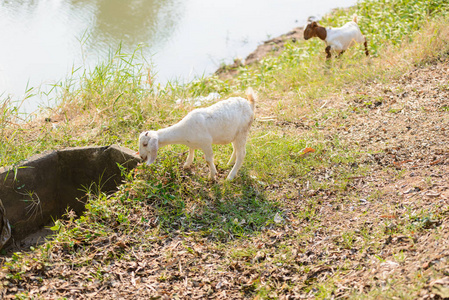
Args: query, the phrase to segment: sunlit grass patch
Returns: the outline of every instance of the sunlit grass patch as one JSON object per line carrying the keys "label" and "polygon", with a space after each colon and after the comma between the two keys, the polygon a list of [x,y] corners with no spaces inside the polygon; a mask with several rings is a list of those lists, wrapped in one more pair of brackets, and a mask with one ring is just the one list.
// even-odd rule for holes
{"label": "sunlit grass patch", "polygon": [[[72,238],[89,244],[91,240],[115,234],[133,234],[140,235],[147,230],[149,234],[153,231],[170,233],[175,232],[196,232],[201,236],[222,240],[226,240],[247,235],[273,223],[273,218],[278,210],[277,204],[266,199],[260,185],[244,173],[239,178],[231,183],[218,183],[210,182],[203,174],[195,175],[179,168],[182,163],[181,158],[164,152],[157,164],[150,166],[143,165],[127,175],[128,180],[120,187],[120,191],[110,198],[101,193],[91,196],[86,206],[86,211],[80,219],[71,219],[64,225],[71,229],[63,231]],[[58,229],[62,229],[61,225],[57,225]]]}

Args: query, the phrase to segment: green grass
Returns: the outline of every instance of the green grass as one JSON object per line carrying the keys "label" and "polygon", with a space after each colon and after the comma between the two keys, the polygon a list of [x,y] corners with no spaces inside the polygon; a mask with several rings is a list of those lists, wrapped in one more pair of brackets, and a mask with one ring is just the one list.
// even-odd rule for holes
{"label": "green grass", "polygon": [[[74,72],[72,77],[54,87],[58,95],[58,105],[31,122],[20,120],[19,106],[6,99],[2,102],[0,120],[0,165],[16,165],[23,159],[46,150],[72,146],[118,144],[136,149],[138,134],[144,130],[161,128],[176,122],[194,107],[187,104],[175,105],[176,99],[206,95],[211,92],[218,92],[224,96],[241,95],[251,85],[260,95],[259,111],[248,141],[244,166],[235,180],[230,182],[223,181],[231,167],[226,165],[232,150],[231,145],[213,146],[219,174],[218,182],[209,182],[207,165],[201,155],[197,155],[192,170],[183,170],[181,166],[186,158],[186,147],[177,145],[163,148],[155,165],[142,165],[129,172],[124,172],[125,180],[117,193],[109,196],[97,190],[85,190],[88,197],[85,214],[77,218],[71,211],[54,225],[55,239],[27,253],[16,253],[4,263],[8,280],[20,284],[28,268],[43,268],[52,264],[52,253],[64,253],[64,261],[74,266],[87,266],[100,259],[104,264],[128,259],[129,249],[136,247],[151,248],[154,242],[180,236],[213,242],[216,252],[231,249],[223,268],[232,269],[237,262],[248,268],[255,264],[262,274],[274,266],[299,274],[314,274],[316,267],[327,266],[329,259],[325,254],[311,265],[295,262],[292,256],[303,255],[315,236],[326,235],[325,221],[343,213],[340,207],[350,207],[362,197],[352,186],[353,178],[369,175],[369,164],[359,163],[368,152],[355,143],[347,143],[338,135],[331,135],[320,129],[326,126],[345,129],[345,119],[358,114],[368,114],[383,97],[359,94],[350,100],[345,92],[375,82],[387,82],[414,67],[446,55],[449,51],[448,20],[444,18],[449,10],[448,1],[362,1],[352,8],[338,11],[322,20],[323,25],[339,26],[351,19],[355,12],[359,17],[362,31],[367,35],[372,56],[366,59],[362,49],[353,48],[339,59],[326,63],[323,43],[317,39],[287,44],[280,56],[268,56],[255,65],[239,67],[237,76],[230,79],[210,76],[182,85],[171,83],[164,87],[147,81],[147,66],[136,63],[141,51],[124,55],[119,48],[107,61],[80,75]],[[335,251],[370,251],[380,259],[384,240],[394,234],[413,235],[433,228],[445,217],[436,206],[434,210],[410,211],[394,220],[379,219],[376,224],[360,224],[331,238]],[[260,280],[261,275],[242,287],[245,297],[278,298],[278,293],[294,291],[296,287],[291,281],[278,279]],[[351,269],[350,261],[325,281],[318,282],[317,275],[306,279],[302,289],[319,299],[331,298],[338,288],[337,281]],[[405,283],[396,289],[396,282],[387,282],[385,287],[375,286],[363,296],[370,298],[408,297]],[[358,103],[363,107],[331,108],[324,113],[320,108],[337,98]],[[370,202],[379,202],[386,195],[372,187],[372,193],[364,197]],[[100,269],[92,275],[96,280],[106,281],[106,273]],[[278,241],[277,232],[283,230],[287,237],[270,247],[269,242]],[[408,253],[402,252],[395,255],[398,262],[406,261]],[[334,209],[332,215],[322,215],[320,210],[329,206]],[[424,278],[414,280],[416,291],[424,285]],[[161,272],[160,281],[170,281],[170,274]],[[185,244],[184,250],[196,256],[196,250]],[[351,290],[348,296],[359,299],[359,292]],[[302,155],[306,147],[314,148],[315,152]],[[335,196],[338,201],[328,202],[329,195]],[[270,116],[274,120],[266,121],[259,116]],[[18,293],[17,298],[27,298],[26,293]],[[390,109],[390,114],[399,113],[398,109]],[[261,237],[272,234],[268,242]],[[384,207],[386,216],[390,208]]]}
{"label": "green grass", "polygon": [[[329,64],[324,64],[323,43],[317,39],[287,44],[281,55],[276,57],[266,57],[256,65],[239,67],[237,76],[231,79],[222,80],[217,76],[204,77],[184,85],[173,82],[164,87],[148,81],[149,64],[136,62],[145,61],[139,48],[133,54],[123,54],[120,48],[105,61],[94,68],[79,74],[80,70],[75,69],[70,77],[53,87],[59,105],[41,113],[42,118],[46,117],[59,122],[57,131],[47,122],[35,122],[31,130],[19,124],[21,117],[18,112],[21,104],[12,103],[7,99],[2,100],[2,113],[0,120],[2,139],[0,146],[0,165],[12,165],[36,153],[61,147],[118,143],[132,148],[135,143],[135,136],[144,129],[158,129],[179,120],[190,107],[174,106],[175,99],[205,95],[211,92],[218,92],[224,96],[240,94],[250,85],[260,92],[262,97],[273,97],[278,105],[272,107],[278,119],[290,121],[303,117],[313,109],[313,100],[325,98],[355,81],[360,84],[376,80],[387,80],[385,70],[390,74],[400,74],[408,65],[407,58],[389,57],[390,52],[413,40],[416,34],[429,17],[445,16],[449,10],[447,1],[363,1],[348,10],[338,11],[322,20],[323,25],[338,26],[348,21],[354,12],[359,16],[361,29],[370,38],[370,51],[380,60],[364,59],[362,49],[353,48],[339,60],[334,60]],[[446,50],[431,46],[438,42],[428,38],[429,45],[420,50],[438,53],[420,53],[431,57],[438,55]],[[440,30],[435,27],[434,32],[437,37]],[[379,65],[385,59],[388,63]]]}

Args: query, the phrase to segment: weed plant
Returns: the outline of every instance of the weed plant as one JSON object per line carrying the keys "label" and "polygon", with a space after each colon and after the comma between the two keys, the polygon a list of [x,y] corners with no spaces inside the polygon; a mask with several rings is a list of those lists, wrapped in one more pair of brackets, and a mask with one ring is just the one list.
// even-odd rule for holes
{"label": "weed plant", "polygon": [[[144,130],[161,128],[174,123],[194,107],[189,104],[176,105],[176,99],[206,95],[211,92],[218,92],[225,98],[232,95],[241,95],[249,85],[259,92],[258,114],[272,118],[268,120],[256,117],[247,146],[247,157],[237,179],[231,182],[223,181],[231,167],[224,165],[232,152],[231,146],[214,146],[219,173],[218,182],[207,181],[207,167],[203,158],[198,154],[191,171],[181,169],[187,148],[183,146],[167,146],[161,150],[156,164],[150,166],[142,165],[130,172],[123,172],[125,179],[116,194],[109,196],[101,192],[90,193],[85,212],[80,218],[68,211],[66,219],[57,221],[53,229],[57,232],[55,240],[39,248],[40,260],[48,262],[46,255],[57,248],[81,259],[115,237],[114,249],[106,254],[108,260],[120,258],[128,247],[177,234],[209,239],[221,243],[228,243],[285,225],[286,211],[292,210],[293,217],[308,223],[295,238],[305,243],[321,229],[319,211],[321,203],[316,193],[340,195],[342,204],[356,197],[349,184],[349,178],[366,175],[367,169],[356,164],[365,153],[356,144],[345,144],[336,137],[323,136],[317,129],[330,118],[319,109],[335,97],[345,98],[345,89],[355,89],[369,82],[390,80],[416,65],[449,53],[448,6],[447,1],[366,0],[347,10],[338,10],[321,21],[323,25],[339,26],[351,19],[354,12],[359,16],[361,29],[368,37],[371,57],[365,58],[362,50],[354,47],[339,58],[326,63],[322,41],[315,39],[288,43],[280,56],[269,56],[254,65],[240,67],[236,76],[226,79],[215,75],[195,80],[185,85],[170,83],[163,87],[148,78],[146,66],[135,64],[139,51],[128,56],[119,50],[108,60],[91,71],[84,72],[77,87],[70,80],[57,86],[61,103],[32,122],[19,124],[12,121],[18,112],[7,103],[3,104],[0,119],[2,137],[0,162],[4,165],[16,163],[32,154],[60,147],[117,143],[135,149],[139,133]],[[363,248],[379,249],[378,243],[368,230],[358,233],[351,231],[334,238],[337,245],[349,250],[357,243]],[[410,216],[414,226],[400,228],[404,234],[430,226],[432,220],[426,212],[419,216]],[[315,294],[322,298],[330,297],[334,286],[330,281],[314,286]],[[17,253],[7,265],[12,277],[20,275],[19,263],[23,258]],[[334,110],[327,111],[344,121],[345,115],[357,113],[357,110]],[[250,292],[257,290],[261,297],[268,297],[263,285],[255,282]],[[290,199],[301,199],[301,207],[294,207]],[[316,151],[305,156],[302,149],[312,147]],[[297,125],[306,127],[302,136],[297,135]],[[237,257],[258,251],[252,248],[245,253],[233,253]],[[310,191],[310,197],[304,198],[300,193],[304,190]],[[377,99],[359,99],[370,105]],[[96,254],[91,254],[83,263],[88,264]],[[308,266],[301,266],[301,272],[308,272]],[[279,251],[293,251],[287,247]]]}

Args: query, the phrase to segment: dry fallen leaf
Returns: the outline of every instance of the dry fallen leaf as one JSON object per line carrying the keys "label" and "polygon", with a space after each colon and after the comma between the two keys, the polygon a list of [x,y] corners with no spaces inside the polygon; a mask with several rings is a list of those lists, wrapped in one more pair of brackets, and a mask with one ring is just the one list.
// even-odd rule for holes
{"label": "dry fallen leaf", "polygon": [[442,298],[442,299],[446,299],[449,298],[449,277],[444,277],[446,278],[438,279],[430,283],[430,285],[432,292],[436,294]]}
{"label": "dry fallen leaf", "polygon": [[316,151],[314,148],[308,147],[306,148],[305,148],[299,156],[302,157],[304,157],[310,153],[312,153]]}
{"label": "dry fallen leaf", "polygon": [[438,197],[442,194],[437,192],[432,191],[428,191],[429,192],[425,193],[425,196],[432,198]]}
{"label": "dry fallen leaf", "polygon": [[443,161],[443,159],[440,159],[436,160],[430,163],[430,165],[434,165],[438,164]]}
{"label": "dry fallen leaf", "polygon": [[397,218],[397,216],[395,215],[381,215],[380,218],[393,219]]}

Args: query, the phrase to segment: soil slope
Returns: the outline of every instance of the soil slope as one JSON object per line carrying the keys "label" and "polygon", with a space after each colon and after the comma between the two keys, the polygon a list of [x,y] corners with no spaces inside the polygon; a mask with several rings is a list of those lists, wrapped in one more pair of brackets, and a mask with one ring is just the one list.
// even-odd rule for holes
{"label": "soil slope", "polygon": [[[381,290],[402,289],[404,297],[440,299],[447,296],[449,248],[449,60],[442,60],[417,68],[388,84],[373,84],[344,91],[322,105],[322,113],[336,108],[349,113],[343,119],[335,114],[320,128],[330,140],[336,136],[357,148],[374,150],[377,154],[365,156],[359,165],[370,166],[369,176],[350,178],[345,194],[336,196],[322,191],[301,190],[296,198],[290,199],[291,211],[303,210],[308,206],[307,198],[314,197],[319,200],[320,209],[315,212],[322,224],[305,243],[295,237],[313,220],[297,219],[292,214],[286,216],[283,226],[262,233],[258,236],[221,245],[207,239],[199,239],[180,233],[171,238],[161,237],[141,245],[118,235],[97,241],[97,251],[87,258],[91,263],[83,265],[79,260],[74,266],[66,264],[67,254],[63,249],[51,255],[52,265],[30,264],[20,275],[20,280],[0,274],[4,287],[0,294],[5,299],[14,298],[16,293],[23,292],[46,299],[63,297],[80,299],[91,298],[199,299],[203,298],[224,299],[252,298],[256,288],[268,280],[277,284],[266,291],[268,297],[284,299],[314,297],[318,285],[327,283],[333,285],[333,297],[347,297],[354,293],[366,293],[373,298],[378,290],[381,297],[389,297]],[[358,245],[364,235],[371,235],[373,246],[361,249]],[[407,235],[399,233],[401,228],[418,225],[422,229]],[[111,253],[124,250],[121,260],[108,260]],[[253,255],[235,255],[251,247],[259,250]],[[278,126],[294,126],[299,134],[306,134],[304,127],[286,123]],[[321,172],[315,175],[329,178],[329,174]],[[278,187],[280,194],[291,187]]]}

